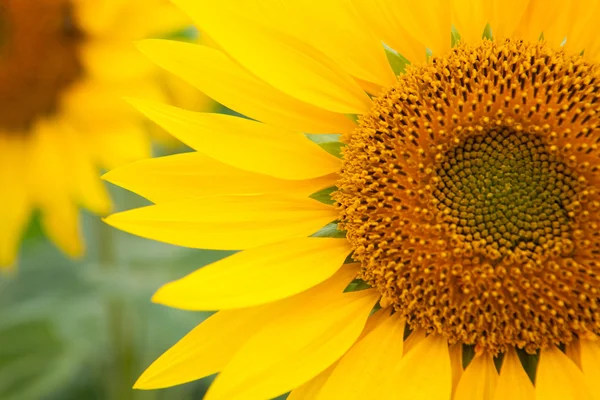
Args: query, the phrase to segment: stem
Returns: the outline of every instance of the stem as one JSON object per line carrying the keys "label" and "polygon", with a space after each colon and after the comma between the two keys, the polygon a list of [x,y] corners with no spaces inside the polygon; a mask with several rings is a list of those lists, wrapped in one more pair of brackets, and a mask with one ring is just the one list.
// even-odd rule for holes
{"label": "stem", "polygon": [[[108,386],[110,393],[109,399],[120,400],[131,400],[134,396],[132,386],[134,379],[134,355],[133,348],[134,342],[131,322],[127,318],[127,305],[120,292],[115,295],[111,294],[107,299],[108,333],[109,340],[112,344],[113,353],[109,371],[107,375],[109,380]],[[120,269],[120,265],[117,261],[115,250],[113,232],[112,228],[97,218],[97,229],[99,256],[99,263],[102,270],[108,276],[116,277]]]}

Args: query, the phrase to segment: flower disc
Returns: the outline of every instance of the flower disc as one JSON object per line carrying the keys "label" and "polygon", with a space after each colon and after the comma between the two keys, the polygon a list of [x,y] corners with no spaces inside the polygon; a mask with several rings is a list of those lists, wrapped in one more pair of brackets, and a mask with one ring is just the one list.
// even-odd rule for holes
{"label": "flower disc", "polygon": [[534,352],[554,344],[568,343],[583,335],[600,332],[600,314],[598,310],[600,264],[596,261],[600,247],[598,209],[600,205],[598,166],[600,67],[547,46],[513,41],[495,43],[485,40],[477,46],[461,44],[444,58],[434,58],[430,64],[409,68],[396,85],[377,98],[372,112],[362,118],[358,129],[347,136],[342,175],[335,195],[341,214],[340,220],[354,248],[354,258],[362,263],[361,278],[380,291],[383,305],[391,305],[406,317],[412,327],[442,334],[452,343],[475,344],[494,354],[516,346]]}

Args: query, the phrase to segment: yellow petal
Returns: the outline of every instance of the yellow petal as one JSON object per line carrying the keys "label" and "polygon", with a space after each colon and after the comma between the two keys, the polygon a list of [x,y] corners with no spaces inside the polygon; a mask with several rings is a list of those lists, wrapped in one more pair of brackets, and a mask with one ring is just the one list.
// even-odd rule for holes
{"label": "yellow petal", "polygon": [[[152,389],[172,386],[192,381],[221,371],[249,338],[264,327],[271,323],[273,319],[278,317],[282,305],[293,305],[304,301],[304,295],[300,294],[289,299],[271,304],[243,309],[219,311],[195,328],[154,362],[139,378],[134,387],[140,389]],[[341,291],[356,274],[356,268],[346,266],[325,282],[321,284],[321,288],[331,286]],[[315,287],[311,293],[315,293]]]}
{"label": "yellow petal", "polygon": [[491,12],[490,3],[479,0],[452,0],[452,23],[460,34],[461,39],[469,43],[477,43],[481,40],[485,27],[489,20]]}
{"label": "yellow petal", "polygon": [[167,105],[140,100],[130,100],[134,105],[151,119],[189,146],[217,160],[241,169],[286,179],[309,179],[336,172],[340,167],[340,160],[326,152],[302,134],[278,129],[262,123],[238,117],[220,114],[191,112]]}
{"label": "yellow petal", "polygon": [[117,213],[106,218],[107,223],[122,230],[147,238],[177,245],[195,248],[233,250],[245,249],[294,238],[308,236],[314,233],[337,217],[336,209],[308,198],[295,198],[278,195],[251,195],[247,196],[218,196],[183,200]]}
{"label": "yellow petal", "polygon": [[487,4],[489,4],[490,12],[490,18],[489,22],[492,29],[492,35],[494,36],[494,40],[499,41],[504,39],[513,37],[514,33],[522,19],[530,0],[493,0]]}
{"label": "yellow petal", "polygon": [[156,68],[150,61],[137,51],[135,47],[130,41],[116,40],[109,40],[105,37],[100,40],[91,40],[86,42],[86,45],[81,47],[81,61],[88,76],[104,81],[111,81],[138,78],[144,76],[149,76],[156,72]]}
{"label": "yellow petal", "polygon": [[498,375],[494,363],[493,358],[487,354],[476,355],[465,370],[459,383],[454,398],[456,400],[493,400],[498,379]]}
{"label": "yellow petal", "polygon": [[[79,22],[89,36],[97,36],[101,38],[114,38],[128,42],[153,35],[162,35],[179,32],[191,24],[188,17],[176,7],[168,1],[162,0],[130,0],[126,1],[112,0],[73,0],[87,3],[75,8],[81,18]],[[111,10],[102,10],[102,6],[103,6]]]}
{"label": "yellow petal", "polygon": [[[341,66],[347,72],[357,78],[386,87],[392,85],[397,81],[387,59],[382,43],[370,30],[368,24],[362,20],[350,0],[330,0],[326,1],[316,0],[305,1],[299,2],[292,1],[286,4],[286,11],[293,15],[293,19],[302,21],[303,29],[293,29],[299,39],[305,40],[330,57]],[[328,40],[323,40],[324,36]]]}
{"label": "yellow petal", "polygon": [[600,400],[600,342],[597,340],[592,340],[582,339],[580,340],[581,358],[581,366],[586,382],[594,400]]}
{"label": "yellow petal", "polygon": [[535,389],[523,367],[519,359],[515,350],[512,349],[505,353],[495,394],[494,400],[535,400]]}
{"label": "yellow petal", "polygon": [[151,156],[151,144],[147,130],[140,124],[123,122],[107,125],[93,126],[86,130],[86,137],[87,151],[94,156],[100,166],[106,169],[111,169],[141,159],[147,158]]}
{"label": "yellow petal", "polygon": [[[530,41],[538,41],[543,32],[544,40],[556,48],[561,45],[564,39],[569,36],[574,26],[579,23],[580,15],[587,11],[587,0],[566,3],[550,0],[530,0],[519,24],[516,30],[515,35]],[[579,3],[583,6],[580,9],[578,5]]]}
{"label": "yellow petal", "polygon": [[368,24],[371,30],[385,43],[401,54],[413,63],[418,63],[425,62],[426,58],[426,45],[419,40],[408,30],[403,27],[402,20],[404,18],[405,6],[401,2],[394,0],[353,0],[353,3],[361,16]]}
{"label": "yellow petal", "polygon": [[273,320],[259,332],[250,338],[219,375],[207,393],[205,400],[225,399],[261,400],[277,396],[301,385],[325,370],[346,352],[359,336],[372,309],[379,297],[377,291],[369,290],[356,292],[342,293],[344,287],[350,282],[356,271],[354,268],[347,270],[343,269],[327,281],[312,289],[296,296],[273,304]]}
{"label": "yellow petal", "polygon": [[[288,397],[288,400],[314,400],[318,397],[322,387],[326,383],[334,369],[336,368],[339,362],[339,360],[321,373],[301,386],[293,390]],[[381,310],[376,312],[369,317],[359,339],[359,341],[367,335],[374,329],[384,320],[389,318],[391,310],[387,309],[388,310]],[[355,268],[359,268],[357,264]]]}
{"label": "yellow petal", "polygon": [[233,110],[251,118],[283,129],[311,133],[341,133],[351,131],[356,125],[344,115],[327,111],[289,96],[276,89],[245,70],[220,51],[206,46],[163,40],[146,40],[138,43],[139,49],[152,60],[165,69],[182,78],[218,102]]}
{"label": "yellow petal", "polygon": [[32,199],[41,210],[41,221],[43,229],[51,240],[63,251],[72,257],[79,257],[83,252],[79,227],[79,214],[73,198],[74,184],[69,170],[72,166],[68,164],[68,158],[63,156],[63,146],[68,140],[62,135],[64,127],[57,121],[41,121],[36,126],[30,137],[29,183],[31,190]]}
{"label": "yellow petal", "polygon": [[168,387],[196,380],[220,371],[251,335],[260,329],[262,325],[268,322],[271,316],[263,312],[263,308],[257,307],[248,309],[221,311],[204,321],[163,354],[148,367],[133,386],[137,389],[152,389]]}
{"label": "yellow petal", "polygon": [[316,400],[322,387],[327,381],[329,377],[338,364],[334,363],[328,368],[312,379],[301,386],[291,391],[291,392],[287,398],[287,400]]}
{"label": "yellow petal", "polygon": [[76,206],[69,200],[64,202],[58,202],[50,204],[45,204],[41,206],[41,221],[42,227],[48,237],[64,252],[71,257],[77,258],[83,255],[84,249],[79,224],[79,213]]}
{"label": "yellow petal", "polygon": [[117,168],[104,175],[103,179],[136,193],[156,203],[213,195],[278,193],[292,195],[300,197],[306,197],[320,190],[333,186],[338,178],[338,174],[332,174],[317,178],[306,180],[285,180],[242,170],[217,161],[203,154],[192,152],[157,158],[143,160]]}
{"label": "yellow petal", "polygon": [[403,355],[403,338],[405,322],[398,313],[386,318],[380,319],[375,327],[355,344],[339,361],[337,366],[321,389],[317,399],[324,400],[336,398],[351,400],[355,399],[360,400],[369,398],[380,399],[383,395],[395,389],[396,367]]}
{"label": "yellow petal", "polygon": [[562,400],[566,399],[581,400],[594,400],[589,392],[582,372],[569,358],[556,347],[552,347],[541,352],[537,369],[535,386],[536,390],[536,400]]}
{"label": "yellow petal", "polygon": [[70,188],[75,198],[85,207],[91,211],[98,214],[104,215],[111,211],[111,201],[106,188],[99,178],[99,174],[94,157],[89,152],[84,142],[84,138],[87,136],[75,131],[71,126],[66,123],[61,123],[61,134],[63,138],[62,144],[65,162],[68,166],[67,170],[63,172],[67,174],[72,183]]}
{"label": "yellow petal", "polygon": [[74,0],[75,4],[73,8],[74,14],[78,24],[89,34],[96,34],[105,31],[106,29],[117,16],[121,8],[118,0],[105,0],[101,1],[79,0]]}
{"label": "yellow petal", "polygon": [[364,92],[343,69],[324,54],[308,44],[246,16],[232,4],[224,2],[189,0],[176,0],[175,3],[188,13],[201,30],[206,33],[235,60],[259,78],[295,98],[331,111],[347,114],[361,114],[369,111],[371,104],[369,97]]}
{"label": "yellow petal", "polygon": [[463,362],[462,357],[463,351],[462,344],[457,343],[449,347],[452,369],[452,382],[453,394],[455,393],[463,373]]}
{"label": "yellow petal", "polygon": [[0,269],[13,267],[17,254],[20,240],[28,221],[32,206],[26,183],[27,167],[27,162],[29,155],[24,141],[14,135],[8,135],[0,134],[0,186],[4,190],[0,198],[0,220],[2,224],[0,231]]}
{"label": "yellow petal", "polygon": [[248,307],[270,302],[291,296],[313,287],[332,276],[342,265],[346,257],[351,251],[351,247],[345,239],[317,238],[299,238],[243,251],[204,267],[182,278],[161,287],[153,297],[154,302],[177,308],[192,310],[212,310]]}
{"label": "yellow petal", "polygon": [[[69,121],[85,128],[95,128],[101,125],[104,129],[107,125],[111,128],[125,120],[138,122],[144,119],[139,112],[124,100],[123,96],[136,97],[158,101],[166,101],[164,93],[156,82],[146,79],[130,80],[107,83],[92,79],[84,79],[73,84],[65,95],[61,104],[61,112]],[[110,131],[105,129],[108,134]]]}
{"label": "yellow petal", "polygon": [[403,398],[414,400],[450,399],[452,387],[452,377],[451,364],[447,342],[443,337],[436,335],[430,335],[414,346],[401,360],[395,372],[396,380],[394,389],[385,394],[381,399],[397,399],[400,393]]}
{"label": "yellow petal", "polygon": [[[594,60],[600,49],[600,41],[596,33],[597,29],[597,16],[600,9],[600,2],[596,0],[588,0],[581,3],[588,8],[583,12],[576,16],[576,21],[567,37],[566,47],[578,53],[584,50],[584,57]],[[572,3],[579,5],[577,1]]]}
{"label": "yellow petal", "polygon": [[425,330],[419,329],[411,332],[407,339],[404,342],[404,353],[405,355],[409,352],[417,345],[426,338]]}
{"label": "yellow petal", "polygon": [[443,56],[450,50],[451,42],[451,9],[450,0],[430,0],[426,1],[400,0],[386,0],[389,1],[397,1],[399,10],[402,12],[400,21],[404,29],[411,33],[414,37],[431,50],[434,56]]}
{"label": "yellow petal", "polygon": [[[548,16],[549,19],[546,25],[542,27],[545,41],[555,46],[560,46],[566,37],[569,44],[569,38],[576,32],[573,32],[589,21],[589,15],[593,10],[597,2],[594,0],[579,0],[567,3],[557,2],[554,7],[547,1],[540,2],[539,0],[534,2],[543,7],[554,10],[554,12]],[[574,48],[575,51],[580,52],[584,48]],[[535,12],[540,13],[539,7]]]}

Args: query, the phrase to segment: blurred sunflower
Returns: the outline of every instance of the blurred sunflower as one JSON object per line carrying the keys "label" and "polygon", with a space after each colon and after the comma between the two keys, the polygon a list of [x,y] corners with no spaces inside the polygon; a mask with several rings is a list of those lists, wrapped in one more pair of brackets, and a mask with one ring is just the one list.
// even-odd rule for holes
{"label": "blurred sunflower", "polygon": [[78,204],[100,215],[110,210],[110,200],[98,177],[97,167],[111,168],[149,155],[150,144],[140,118],[119,98],[125,94],[134,94],[156,99],[166,99],[164,91],[157,82],[157,69],[135,50],[131,40],[182,29],[187,20],[180,11],[163,0],[142,1],[54,0],[4,0],[0,5],[0,185],[3,189],[0,211],[0,268],[13,266],[20,240],[33,210],[40,209],[42,230],[69,256],[79,256],[83,251],[78,230]]}
{"label": "blurred sunflower", "polygon": [[[139,48],[161,66],[187,80],[219,102],[252,119],[192,112],[144,100],[133,101],[142,112],[198,152],[139,162],[110,172],[106,179],[151,199],[156,205],[116,214],[106,220],[115,227],[152,239],[188,247],[242,251],[162,287],[153,298],[158,303],[189,310],[220,310],[155,361],[138,380],[136,388],[149,389],[180,384],[219,372],[206,399],[268,399],[292,390],[289,399],[599,399],[600,390],[600,260],[600,170],[598,143],[600,139],[600,45],[594,25],[600,2],[494,1],[449,1],[359,0],[248,2],[234,7],[223,2],[175,0],[223,50],[166,41],[144,41]],[[341,143],[331,140],[332,134],[341,135]]]}

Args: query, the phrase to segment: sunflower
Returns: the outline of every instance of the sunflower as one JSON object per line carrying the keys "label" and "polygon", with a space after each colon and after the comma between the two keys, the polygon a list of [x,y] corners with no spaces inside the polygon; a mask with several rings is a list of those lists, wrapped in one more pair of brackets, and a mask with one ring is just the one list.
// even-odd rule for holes
{"label": "sunflower", "polygon": [[95,213],[106,214],[110,209],[110,200],[99,178],[98,168],[110,168],[149,156],[150,144],[141,119],[120,97],[128,93],[166,101],[167,97],[159,81],[159,70],[138,53],[132,43],[133,39],[180,29],[188,20],[183,13],[163,0],[140,1],[58,0],[3,0],[0,5],[0,127],[0,186],[3,190],[0,202],[0,268],[13,266],[23,232],[34,210],[40,210],[40,219],[43,230],[69,256],[79,256],[83,250],[78,231],[78,205],[82,206]]}
{"label": "sunflower", "polygon": [[267,399],[292,391],[288,399],[578,399],[600,399],[600,235],[600,117],[600,47],[595,24],[600,2],[351,0],[223,3],[210,1],[175,0],[218,45],[218,49],[151,39],[140,44],[141,50],[162,67],[187,80],[219,102],[247,117],[197,113],[146,100],[134,100],[137,109],[198,152],[138,162],[111,172],[105,178],[154,201],[155,205],[109,216],[108,224],[144,237],[187,247],[241,251],[159,288],[153,301],[186,310],[219,310],[155,361],[140,377],[135,388],[150,389],[176,385],[218,373],[205,399]]}

